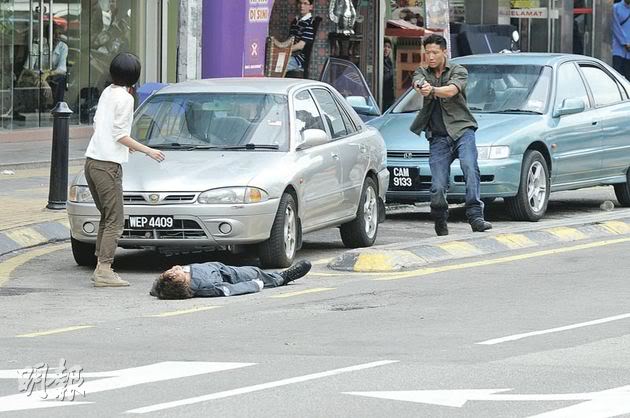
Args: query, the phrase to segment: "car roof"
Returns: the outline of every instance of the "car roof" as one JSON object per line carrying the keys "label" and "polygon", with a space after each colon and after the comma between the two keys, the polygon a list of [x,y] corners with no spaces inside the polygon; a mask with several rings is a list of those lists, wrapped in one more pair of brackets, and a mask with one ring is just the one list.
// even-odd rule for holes
{"label": "car roof", "polygon": [[249,77],[247,78],[217,78],[187,81],[169,85],[155,93],[158,94],[181,93],[204,93],[208,92],[231,93],[256,93],[277,94],[286,95],[296,88],[317,85],[330,87],[329,85],[317,81],[305,79],[278,78],[256,77]]}
{"label": "car roof", "polygon": [[454,58],[452,62],[464,65],[469,64],[500,65],[545,65],[552,66],[566,61],[577,60],[581,60],[598,61],[590,57],[572,54],[548,53],[498,53],[496,54],[486,54],[472,55]]}

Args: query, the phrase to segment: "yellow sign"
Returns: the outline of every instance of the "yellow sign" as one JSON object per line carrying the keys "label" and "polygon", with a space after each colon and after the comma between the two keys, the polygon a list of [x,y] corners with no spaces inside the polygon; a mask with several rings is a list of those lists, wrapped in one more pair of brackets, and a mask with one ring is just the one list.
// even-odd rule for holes
{"label": "yellow sign", "polygon": [[539,8],[540,6],[540,0],[512,0],[511,2],[511,6],[513,9],[516,8]]}

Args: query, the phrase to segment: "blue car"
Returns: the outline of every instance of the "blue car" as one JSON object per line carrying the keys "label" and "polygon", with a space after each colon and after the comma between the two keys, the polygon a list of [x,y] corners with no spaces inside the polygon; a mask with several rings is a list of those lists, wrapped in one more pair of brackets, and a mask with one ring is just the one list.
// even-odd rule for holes
{"label": "blue car", "polygon": [[[514,220],[538,221],[546,212],[550,192],[602,185],[613,185],[620,205],[630,206],[629,168],[630,164],[630,82],[600,60],[580,55],[530,53],[508,53],[469,56],[452,59],[468,69],[467,102],[478,122],[479,128],[476,134],[479,157],[482,199],[503,198],[508,212]],[[410,89],[381,116],[368,122],[380,130],[386,142],[390,179],[387,202],[413,203],[430,200],[429,144],[425,137],[416,135],[408,130],[423,102],[421,95]],[[464,201],[465,186],[462,172],[457,159],[451,168],[449,201]]]}

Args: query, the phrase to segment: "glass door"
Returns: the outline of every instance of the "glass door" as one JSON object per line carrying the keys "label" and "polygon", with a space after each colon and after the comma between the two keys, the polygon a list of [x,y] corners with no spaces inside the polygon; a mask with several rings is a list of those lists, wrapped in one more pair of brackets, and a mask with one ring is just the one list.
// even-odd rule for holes
{"label": "glass door", "polygon": [[14,24],[14,6],[13,1],[4,1],[0,3],[0,102],[0,132],[6,129],[11,129],[12,125],[13,105],[14,63],[14,39],[15,35]]}
{"label": "glass door", "polygon": [[[71,8],[72,1],[38,0],[15,0],[11,2],[10,18],[4,20],[8,25],[11,36],[11,72],[2,71],[4,75],[13,79],[9,93],[11,104],[9,111],[3,113],[4,119],[10,119],[10,129],[46,127],[52,124],[50,112],[59,100],[68,102],[67,92],[68,88],[69,69],[72,64],[69,60],[71,42],[68,37],[73,25],[78,26],[78,21],[72,17]],[[78,17],[78,9],[73,14]],[[8,9],[3,1],[2,7]]]}

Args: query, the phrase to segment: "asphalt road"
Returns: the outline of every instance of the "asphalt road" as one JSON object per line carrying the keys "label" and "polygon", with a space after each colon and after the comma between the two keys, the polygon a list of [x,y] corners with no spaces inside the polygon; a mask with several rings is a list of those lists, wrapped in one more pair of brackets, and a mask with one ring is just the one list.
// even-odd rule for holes
{"label": "asphalt road", "polygon": [[[400,280],[386,274],[333,274],[320,262],[312,274],[292,285],[242,297],[160,301],[147,295],[155,275],[167,264],[192,262],[208,255],[158,257],[149,252],[126,251],[117,258],[117,270],[133,284],[129,289],[93,289],[89,283],[90,270],[74,266],[68,244],[43,247],[0,262],[0,275],[10,272],[12,277],[0,290],[0,411],[23,408],[10,416],[104,416],[151,413],[156,416],[262,416],[285,417],[360,416],[580,417],[630,415],[630,360],[628,256],[630,237],[623,236],[605,241],[569,244],[539,255],[516,251],[508,263],[490,255],[476,268],[456,268],[470,260],[459,260]],[[36,401],[44,395],[37,380],[42,362],[51,367],[49,379],[62,358],[69,370],[82,371],[84,395],[53,408],[31,409],[53,404]],[[398,219],[389,221],[380,240],[401,240],[401,232],[429,219],[421,209],[401,211]],[[332,230],[310,236],[302,255],[313,259],[338,252]],[[559,208],[551,210],[550,217],[579,216],[581,212],[598,211],[598,197],[588,201],[580,203],[560,199]],[[30,395],[19,391],[16,369],[31,369],[35,392]],[[47,389],[48,398],[55,398],[54,384]]]}

